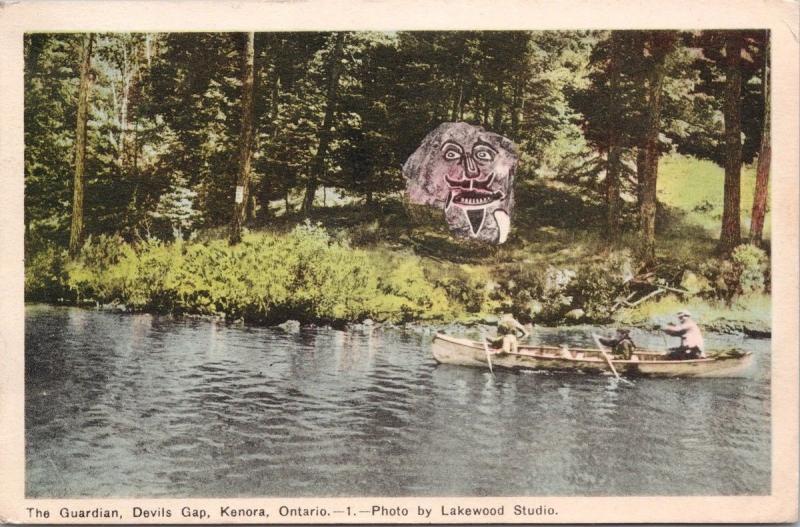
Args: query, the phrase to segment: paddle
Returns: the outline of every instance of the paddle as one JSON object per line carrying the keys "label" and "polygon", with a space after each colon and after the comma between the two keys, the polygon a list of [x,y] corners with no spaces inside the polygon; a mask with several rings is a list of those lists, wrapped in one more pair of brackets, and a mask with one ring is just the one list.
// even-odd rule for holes
{"label": "paddle", "polygon": [[487,360],[491,375],[492,374],[493,376],[493,369],[491,359],[491,354],[489,350],[487,338],[484,338],[483,341],[484,348],[486,355]]}
{"label": "paddle", "polygon": [[614,366],[610,357],[606,352],[604,347],[599,340],[599,336],[593,333],[592,336],[602,355],[605,360],[613,373],[615,375],[616,379],[620,379],[620,377]]}

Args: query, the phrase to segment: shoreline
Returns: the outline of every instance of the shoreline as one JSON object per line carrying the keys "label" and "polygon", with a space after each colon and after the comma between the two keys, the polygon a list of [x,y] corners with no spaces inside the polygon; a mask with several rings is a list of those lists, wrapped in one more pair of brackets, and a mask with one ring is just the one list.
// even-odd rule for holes
{"label": "shoreline", "polygon": [[[296,332],[303,328],[329,328],[343,330],[361,331],[378,329],[405,330],[431,335],[437,333],[462,334],[469,332],[488,332],[495,329],[498,317],[493,315],[477,316],[470,320],[432,321],[382,322],[368,319],[358,322],[301,321],[290,318],[280,323],[262,323],[240,319],[228,319],[224,314],[212,315],[185,313],[163,313],[145,310],[137,311],[120,304],[79,303],[69,302],[58,303],[54,302],[25,301],[25,307],[40,305],[60,307],[68,307],[124,314],[147,314],[182,319],[188,319],[221,322],[227,325],[260,327],[278,329],[288,332]],[[706,333],[725,335],[740,335],[755,339],[772,339],[772,328],[757,322],[718,318],[705,323],[701,321],[700,325]],[[563,329],[578,330],[582,328],[609,329],[620,327],[631,328],[654,333],[660,328],[660,324],[652,322],[642,323],[597,323],[581,322],[581,323],[550,326],[546,325],[534,324],[532,328]]]}

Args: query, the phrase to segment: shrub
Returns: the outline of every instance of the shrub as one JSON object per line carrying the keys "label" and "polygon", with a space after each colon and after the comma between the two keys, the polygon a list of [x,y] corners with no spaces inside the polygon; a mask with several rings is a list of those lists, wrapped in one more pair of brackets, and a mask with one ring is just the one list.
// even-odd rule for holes
{"label": "shrub", "polygon": [[543,323],[559,323],[564,321],[569,313],[581,313],[581,317],[593,321],[607,321],[610,317],[610,310],[623,286],[633,275],[634,262],[626,251],[613,253],[604,260],[572,268],[551,266],[544,269],[529,263],[516,264],[497,270],[499,287],[494,295],[499,304],[511,311],[522,321],[532,320]]}
{"label": "shrub", "polygon": [[573,300],[572,305],[583,310],[585,316],[594,321],[606,321],[610,318],[611,310],[619,284],[613,278],[606,266],[597,264],[593,264],[580,269],[575,278],[570,284],[568,290]]}
{"label": "shrub", "polygon": [[768,292],[769,288],[769,259],[767,253],[751,244],[743,244],[734,249],[730,259],[713,259],[700,266],[699,271],[710,285],[704,292],[703,296],[708,299],[724,300],[728,305],[739,295],[750,295]]}
{"label": "shrub", "polygon": [[133,248],[124,242],[121,237],[102,235],[97,237],[89,237],[84,244],[77,259],[67,265],[68,279],[69,288],[74,291],[79,300],[86,299],[92,299],[105,302],[120,301],[125,297],[125,272],[115,268],[127,259],[135,258]]}
{"label": "shrub", "polygon": [[56,301],[71,296],[68,285],[68,277],[66,268],[68,260],[66,251],[53,245],[46,245],[25,261],[24,291],[25,301]]}
{"label": "shrub", "polygon": [[424,274],[434,287],[441,288],[446,294],[451,304],[457,309],[462,309],[467,313],[478,313],[491,310],[493,306],[490,297],[497,285],[491,278],[489,272],[485,269],[465,264],[460,265],[454,264],[443,264],[438,262],[424,265]]}
{"label": "shrub", "polygon": [[374,299],[375,315],[380,318],[396,321],[401,320],[446,318],[454,313],[454,308],[444,289],[437,287],[426,278],[421,262],[418,257],[406,255],[400,258],[390,258],[385,261],[384,271],[378,276],[378,287],[381,294]]}
{"label": "shrub", "polygon": [[634,262],[627,251],[611,253],[608,258],[596,263],[587,264],[579,269],[574,281],[572,281],[568,290],[573,299],[573,305],[583,310],[588,319],[598,322],[606,322],[610,320],[612,314],[611,309],[616,300],[618,295],[623,289],[628,280],[633,277]]}
{"label": "shrub", "polygon": [[759,248],[750,244],[743,244],[735,248],[732,254],[732,259],[735,271],[738,276],[738,293],[746,295],[765,291],[768,283],[769,261],[767,254]]}
{"label": "shrub", "polygon": [[133,309],[138,310],[148,308],[163,312],[172,311],[176,301],[176,294],[173,274],[181,265],[180,245],[166,244],[156,240],[151,240],[143,243],[136,247],[136,251],[128,253],[119,263],[108,271],[108,275],[112,277],[112,281],[123,283],[123,302]]}
{"label": "shrub", "polygon": [[501,267],[494,270],[494,274],[497,285],[490,296],[502,310],[512,312],[516,317],[525,322],[536,319],[541,320],[541,315],[546,305],[548,274],[553,267],[544,272],[538,267],[528,264],[520,263]]}
{"label": "shrub", "polygon": [[366,316],[370,310],[369,305],[373,297],[377,292],[377,277],[364,252],[352,249],[344,243],[331,241],[326,233],[304,229],[297,229],[289,236],[290,250],[294,250],[297,265],[293,283],[293,292],[290,299],[297,311],[308,318],[322,320],[354,320]]}

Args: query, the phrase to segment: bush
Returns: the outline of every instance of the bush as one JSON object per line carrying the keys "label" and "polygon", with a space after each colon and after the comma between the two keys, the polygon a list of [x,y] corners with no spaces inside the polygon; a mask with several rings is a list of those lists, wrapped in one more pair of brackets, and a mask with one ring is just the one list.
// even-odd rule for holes
{"label": "bush", "polygon": [[747,295],[766,291],[769,279],[769,260],[767,254],[759,248],[750,244],[744,244],[735,248],[732,254],[732,259],[735,271],[738,276],[738,293]]}
{"label": "bush", "polygon": [[592,321],[604,322],[610,320],[611,310],[619,284],[613,278],[606,266],[602,265],[591,265],[581,268],[568,290],[573,300],[572,305],[582,310],[585,316]]}
{"label": "bush", "polygon": [[425,275],[420,259],[415,256],[405,255],[401,258],[389,257],[385,260],[378,278],[379,293],[374,300],[374,313],[377,318],[395,321],[409,320],[450,318],[457,311],[443,288],[438,287],[429,281]]}
{"label": "bush", "polygon": [[570,285],[569,292],[573,299],[573,306],[582,309],[589,320],[597,322],[606,322],[610,320],[612,313],[611,309],[628,280],[634,276],[635,263],[627,251],[611,253],[608,258],[580,268],[575,279]]}
{"label": "bush", "polygon": [[734,249],[730,259],[713,259],[700,266],[699,272],[710,285],[703,290],[702,297],[711,300],[722,300],[729,304],[734,301],[737,296],[745,295],[746,296],[768,292],[770,279],[769,270],[769,258],[766,252],[750,244],[743,244]]}
{"label": "bush", "polygon": [[66,251],[53,245],[46,245],[25,261],[24,293],[25,301],[58,301],[72,296],[69,290],[68,284],[67,265],[68,259]]}
{"label": "bush", "polygon": [[118,265],[109,270],[108,274],[116,281],[123,284],[122,301],[134,310],[153,309],[160,312],[168,312],[173,310],[177,297],[175,289],[174,276],[175,271],[181,267],[182,261],[180,248],[181,244],[168,245],[154,239],[143,243],[124,256]]}
{"label": "bush", "polygon": [[499,287],[494,295],[499,304],[523,321],[533,320],[542,323],[560,323],[568,319],[582,318],[588,321],[603,322],[610,319],[611,308],[624,285],[633,275],[634,263],[628,253],[624,251],[612,254],[604,260],[572,268],[551,266],[542,269],[529,263],[507,266],[497,271]]}
{"label": "bush", "polygon": [[290,301],[297,312],[307,318],[321,320],[355,320],[369,315],[371,300],[377,292],[377,274],[363,251],[351,249],[346,241],[334,242],[323,228],[306,225],[297,228],[285,239],[288,243],[287,252],[295,265],[292,292]]}
{"label": "bush", "polygon": [[376,274],[362,251],[353,251],[346,243],[334,241],[321,227],[306,224],[296,228],[287,235],[257,234],[246,235],[241,244],[231,247],[221,241],[189,246],[183,259],[183,264],[174,277],[178,309],[206,314],[224,314],[232,318],[261,321],[275,321],[287,318],[324,321],[355,320],[369,315],[372,298],[377,292]]}
{"label": "bush", "polygon": [[121,237],[101,235],[97,237],[89,237],[82,247],[78,258],[67,265],[69,288],[76,294],[79,301],[90,299],[106,302],[119,301],[125,297],[125,280],[127,276],[124,269],[119,269],[125,260],[135,257],[133,248],[124,242]]}
{"label": "bush", "polygon": [[434,287],[441,288],[446,294],[452,305],[462,308],[465,313],[475,314],[492,310],[494,306],[491,300],[491,296],[497,285],[491,278],[490,274],[486,269],[465,264],[444,264],[436,262],[424,265],[424,274]]}
{"label": "bush", "polygon": [[307,223],[284,235],[268,234],[247,234],[240,244],[232,247],[220,240],[203,243],[166,243],[149,241],[133,246],[112,237],[101,237],[87,241],[77,261],[69,265],[66,283],[81,298],[104,303],[121,303],[133,310],[222,315],[229,318],[263,322],[280,321],[290,318],[323,322],[356,321],[367,317],[390,320],[446,318],[459,311],[459,302],[453,303],[443,288],[427,279],[420,259],[414,256],[388,257],[379,253],[352,249],[347,239],[335,240],[322,228]]}

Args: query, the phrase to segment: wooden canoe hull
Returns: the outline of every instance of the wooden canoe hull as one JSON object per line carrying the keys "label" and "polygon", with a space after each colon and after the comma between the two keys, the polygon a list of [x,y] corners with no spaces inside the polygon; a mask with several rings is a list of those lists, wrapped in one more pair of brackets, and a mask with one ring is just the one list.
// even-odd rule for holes
{"label": "wooden canoe hull", "polygon": [[[709,358],[682,360],[664,360],[662,353],[647,351],[637,351],[635,360],[613,359],[613,363],[619,374],[629,376],[673,377],[738,377],[745,376],[753,363],[753,355],[749,351],[739,357]],[[587,348],[575,348],[569,349],[544,346],[528,346],[520,345],[518,353],[500,354],[493,353],[491,357],[492,366],[496,368],[566,371],[593,374],[611,373],[608,365],[598,350]],[[485,349],[482,343],[437,333],[432,344],[432,350],[435,360],[439,363],[488,368],[488,363]]]}

